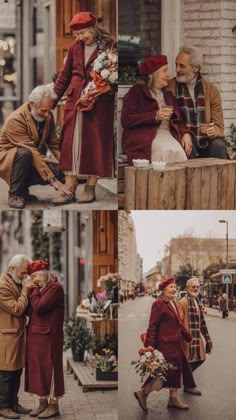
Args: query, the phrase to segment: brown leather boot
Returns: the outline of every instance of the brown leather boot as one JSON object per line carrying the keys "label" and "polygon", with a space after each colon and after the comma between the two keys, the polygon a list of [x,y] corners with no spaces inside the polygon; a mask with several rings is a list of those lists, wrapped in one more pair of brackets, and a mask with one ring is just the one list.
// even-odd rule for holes
{"label": "brown leather boot", "polygon": [[58,403],[53,403],[55,404],[49,403],[48,407],[39,415],[38,416],[39,419],[45,419],[55,417],[60,415],[59,410]]}
{"label": "brown leather boot", "polygon": [[84,191],[82,193],[79,197],[79,203],[90,203],[96,201],[95,190],[95,185],[91,185],[87,184],[84,187]]}
{"label": "brown leather boot", "polygon": [[176,398],[174,397],[169,397],[168,406],[166,407],[170,408],[174,408],[184,410],[189,409],[189,406],[188,405],[183,403]]}
{"label": "brown leather boot", "polygon": [[6,409],[1,409],[0,412],[0,416],[8,419],[18,419],[20,418],[19,414],[16,413],[9,408],[4,408]]}
{"label": "brown leather boot", "polygon": [[136,399],[137,399],[140,406],[145,412],[148,412],[147,403],[147,396],[142,388],[141,390],[140,390],[136,392],[134,392],[134,395]]}
{"label": "brown leather boot", "polygon": [[70,193],[72,194],[62,194],[58,197],[57,197],[52,200],[52,204],[55,206],[64,205],[72,203],[76,201],[75,193]]}
{"label": "brown leather boot", "polygon": [[39,400],[39,406],[37,408],[30,412],[30,416],[32,417],[36,417],[41,413],[46,410],[46,409],[48,406],[48,401],[45,399],[41,400]]}

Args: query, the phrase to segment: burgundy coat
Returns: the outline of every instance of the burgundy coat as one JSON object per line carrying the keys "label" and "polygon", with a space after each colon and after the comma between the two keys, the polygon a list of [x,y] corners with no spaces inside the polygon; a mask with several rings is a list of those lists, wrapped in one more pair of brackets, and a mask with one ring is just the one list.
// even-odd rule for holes
{"label": "burgundy coat", "polygon": [[167,376],[167,382],[165,382],[164,386],[177,388],[181,388],[181,378],[183,372],[183,378],[184,386],[187,387],[192,388],[196,386],[193,378],[192,373],[181,346],[181,338],[184,337],[187,341],[191,341],[192,337],[190,333],[181,323],[178,312],[177,306],[175,305],[177,313],[171,305],[168,299],[164,297],[160,297],[153,303],[147,332],[145,342],[145,346],[152,346],[162,352],[166,360],[178,368],[176,369],[169,369]]}
{"label": "burgundy coat", "polygon": [[[155,119],[159,107],[157,101],[152,96],[149,89],[146,85],[135,84],[127,93],[124,98],[121,116],[121,123],[123,127],[122,144],[124,153],[128,155],[129,164],[132,164],[132,159],[136,159],[139,158],[151,160],[151,146],[156,134],[156,132],[161,123],[162,122]],[[173,105],[173,113],[170,120],[170,132],[180,144],[184,133],[189,132],[189,130],[184,124],[174,95],[169,91],[164,90],[164,98],[167,105]]]}
{"label": "burgundy coat", "polygon": [[30,294],[31,313],[29,323],[27,329],[27,352],[26,361],[25,384],[25,391],[42,396],[49,395],[53,370],[54,368],[55,390],[55,396],[58,397],[64,395],[63,359],[62,361],[63,351],[63,332],[64,310],[64,294],[63,289],[59,282],[55,279],[47,284],[41,291],[37,288],[33,288]]}
{"label": "burgundy coat", "polygon": [[[80,173],[86,175],[96,175],[102,177],[108,177],[112,176],[113,159],[113,139],[114,135],[113,131],[114,121],[114,94],[102,94],[98,98],[93,109],[82,113],[82,129],[81,146]],[[92,69],[91,65],[98,55],[98,47],[92,54],[86,66],[84,66],[84,45],[81,41],[73,43],[69,50],[65,64],[58,77],[55,84],[54,89],[59,99],[67,89],[67,99],[64,112],[64,123],[61,135],[61,143],[60,147],[61,153],[59,164],[59,169],[63,171],[67,171],[71,170],[72,164],[72,148],[73,136],[77,112],[76,103],[80,96],[82,91],[91,80],[90,73]],[[108,37],[108,48],[113,44],[113,40]]]}

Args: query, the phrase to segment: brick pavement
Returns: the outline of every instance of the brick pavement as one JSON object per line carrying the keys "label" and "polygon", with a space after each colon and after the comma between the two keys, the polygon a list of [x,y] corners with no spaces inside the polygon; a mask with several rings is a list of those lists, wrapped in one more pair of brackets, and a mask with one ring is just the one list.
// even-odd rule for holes
{"label": "brick pavement", "polygon": [[[118,205],[116,192],[117,190],[117,182],[116,178],[111,179],[100,179],[96,191],[96,195],[97,199],[94,203],[84,204],[80,204],[77,202],[68,205],[60,206],[51,206],[51,200],[60,194],[52,187],[48,186],[34,186],[30,187],[30,192],[35,195],[39,198],[39,202],[27,204],[25,208],[30,210],[45,209],[70,210],[97,210],[101,209],[106,210],[118,210]],[[8,185],[0,178],[0,210],[9,210],[8,203]],[[78,186],[76,193],[77,198],[84,189],[83,184]]]}
{"label": "brick pavement", "polygon": [[[118,390],[109,390],[101,391],[99,390],[83,393],[81,388],[78,383],[70,373],[65,369],[64,373],[65,383],[65,394],[59,403],[60,409],[60,420],[118,420]],[[38,404],[38,398],[23,391],[23,383],[24,379],[23,374],[21,387],[19,395],[20,403],[27,408],[35,408]],[[22,415],[21,418],[25,420],[32,420],[32,417]]]}

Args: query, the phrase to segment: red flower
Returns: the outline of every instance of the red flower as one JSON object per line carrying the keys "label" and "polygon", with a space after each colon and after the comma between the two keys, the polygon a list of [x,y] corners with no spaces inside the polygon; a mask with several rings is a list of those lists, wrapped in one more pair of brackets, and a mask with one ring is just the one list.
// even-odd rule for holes
{"label": "red flower", "polygon": [[138,352],[140,356],[144,355],[145,354],[145,350],[144,349],[140,349]]}
{"label": "red flower", "polygon": [[145,348],[145,352],[153,352],[155,349],[151,346],[147,346],[149,347]]}
{"label": "red flower", "polygon": [[142,333],[140,336],[140,338],[144,345],[146,338],[146,333]]}

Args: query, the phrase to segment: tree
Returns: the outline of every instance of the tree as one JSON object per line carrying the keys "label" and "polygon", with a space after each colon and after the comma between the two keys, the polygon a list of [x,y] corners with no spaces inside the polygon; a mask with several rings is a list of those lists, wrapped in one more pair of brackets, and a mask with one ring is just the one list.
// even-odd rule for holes
{"label": "tree", "polygon": [[174,276],[176,280],[177,285],[180,287],[180,290],[184,290],[185,289],[187,280],[193,277],[198,277],[198,271],[194,269],[193,268],[191,264],[187,264],[185,265],[181,265],[179,268],[179,270]]}

